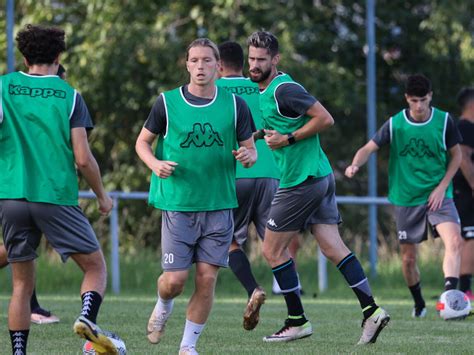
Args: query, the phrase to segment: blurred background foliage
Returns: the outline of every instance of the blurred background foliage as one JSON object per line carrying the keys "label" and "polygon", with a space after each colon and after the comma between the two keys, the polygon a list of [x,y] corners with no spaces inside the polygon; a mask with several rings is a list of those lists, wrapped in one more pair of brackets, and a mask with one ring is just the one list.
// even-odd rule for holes
{"label": "blurred background foliage", "polygon": [[[150,173],[135,155],[134,143],[155,99],[162,92],[187,82],[184,64],[185,47],[196,37],[208,37],[217,43],[227,40],[236,40],[244,46],[248,35],[258,29],[270,30],[279,37],[282,58],[279,69],[288,72],[322,102],[334,116],[337,124],[322,135],[322,142],[335,170],[339,195],[366,195],[366,169],[355,179],[349,182],[342,174],[355,152],[366,140],[366,76],[365,2],[309,0],[233,0],[194,1],[140,0],[24,0],[15,2],[15,33],[29,23],[61,26],[67,31],[68,50],[60,59],[67,69],[68,81],[82,93],[96,124],[90,137],[91,145],[103,173],[107,190],[148,191]],[[474,76],[474,2],[441,0],[381,0],[376,2],[377,84],[377,126],[405,106],[403,95],[403,81],[409,73],[422,72],[433,80],[434,105],[456,114],[455,95],[463,85],[472,85]],[[121,251],[131,255],[144,247],[159,248],[161,213],[146,206],[145,201],[120,201],[120,225]],[[359,252],[366,250],[367,208],[340,206],[344,218],[343,237]],[[394,235],[390,208],[382,208],[379,217],[379,239],[382,250],[393,252],[397,245]],[[93,222],[97,232],[106,246],[109,225],[99,218],[94,201],[82,201],[82,205]],[[387,193],[387,150],[379,153],[379,196]],[[0,32],[0,73],[6,73],[6,31]],[[0,27],[6,28],[5,6],[0,6]],[[16,50],[16,69],[25,70],[20,53]],[[88,188],[81,180],[81,188]]]}

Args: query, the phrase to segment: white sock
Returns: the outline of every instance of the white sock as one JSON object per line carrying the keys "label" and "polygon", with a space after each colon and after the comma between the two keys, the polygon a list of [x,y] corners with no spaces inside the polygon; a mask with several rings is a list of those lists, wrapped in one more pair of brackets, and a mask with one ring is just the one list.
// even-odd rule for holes
{"label": "white sock", "polygon": [[205,324],[199,324],[192,322],[187,319],[186,318],[186,322],[182,340],[180,346],[180,348],[187,347],[196,347],[196,344],[205,326]]}
{"label": "white sock", "polygon": [[161,298],[159,294],[158,295],[158,299],[156,303],[155,308],[156,315],[160,315],[164,312],[165,312],[169,315],[172,312],[174,303],[174,299],[165,300]]}

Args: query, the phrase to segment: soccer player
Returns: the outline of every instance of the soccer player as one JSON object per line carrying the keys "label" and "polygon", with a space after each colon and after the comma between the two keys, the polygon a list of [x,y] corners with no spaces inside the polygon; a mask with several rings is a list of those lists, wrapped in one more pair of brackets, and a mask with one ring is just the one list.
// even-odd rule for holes
{"label": "soccer player", "polygon": [[74,331],[82,337],[91,340],[98,351],[116,354],[116,348],[95,323],[106,286],[106,266],[98,241],[87,219],[78,205],[78,184],[74,162],[97,196],[100,212],[105,215],[112,209],[112,201],[105,192],[97,163],[89,148],[86,130],[92,128],[92,122],[84,101],[75,89],[57,76],[60,54],[66,50],[64,30],[57,28],[28,25],[15,37],[29,73],[16,72],[1,76],[0,87],[0,152],[0,217],[3,230],[3,239],[12,272],[13,291],[9,308],[8,325],[14,354],[25,353],[30,325],[30,301],[35,283],[35,266],[36,250],[43,232],[53,248],[60,254],[64,262],[71,256],[85,274],[81,287],[82,310],[74,325]]}
{"label": "soccer player", "polygon": [[460,280],[459,289],[467,294],[471,301],[474,301],[471,285],[472,274],[474,273],[474,87],[466,87],[461,90],[458,95],[458,104],[461,110],[461,117],[457,124],[462,137],[461,149],[462,153],[462,159],[460,169],[454,177],[454,200],[461,220],[463,243],[461,255]]}
{"label": "soccer player", "polygon": [[330,164],[320,145],[318,133],[333,125],[334,120],[324,107],[299,84],[293,81],[290,76],[277,70],[280,57],[277,38],[269,32],[256,31],[248,39],[249,52],[248,56],[250,76],[253,81],[257,82],[261,91],[260,102],[265,130],[265,141],[273,151],[281,175],[279,188],[273,199],[266,226],[263,248],[263,253],[273,272],[284,295],[288,311],[288,316],[283,327],[272,335],[264,337],[265,342],[277,342],[295,340],[312,335],[312,325],[306,318],[298,290],[298,281],[293,261],[286,247],[301,229],[310,228],[325,256],[334,263],[343,275],[359,300],[363,314],[363,332],[358,344],[374,343],[390,318],[386,311],[376,305],[367,279],[359,262],[342,241],[338,231],[338,224],[341,220],[335,200],[335,181]]}
{"label": "soccer player", "polygon": [[421,293],[420,274],[417,264],[417,245],[427,239],[427,222],[432,226],[434,236],[440,236],[445,246],[443,269],[445,280],[445,290],[455,289],[459,280],[461,241],[458,215],[453,200],[453,194],[451,181],[461,162],[460,137],[455,125],[449,114],[431,106],[432,94],[431,84],[428,78],[420,74],[409,76],[406,83],[405,98],[409,107],[391,117],[368,143],[357,151],[350,166],[344,171],[347,177],[352,178],[367,161],[370,155],[384,145],[390,145],[389,178],[389,201],[395,205],[396,225],[402,260],[402,270],[405,280],[414,300],[413,317],[424,317],[426,313],[426,305]]}
{"label": "soccer player", "polygon": [[[235,188],[235,164],[237,159],[244,167],[250,167],[255,163],[257,155],[252,134],[252,119],[250,111],[243,99],[215,86],[215,79],[219,65],[219,52],[217,47],[210,39],[200,38],[189,44],[186,54],[186,67],[190,77],[189,84],[161,94],[156,101],[136,142],[136,153],[152,171],[149,204],[162,210],[162,261],[163,273],[158,279],[158,299],[148,322],[148,338],[151,343],[158,344],[163,334],[166,322],[173,310],[173,299],[181,294],[192,264],[196,262],[195,290],[188,304],[184,333],[180,346],[180,354],[196,354],[196,343],[205,326],[212,306],[216,281],[219,268],[227,266],[228,252],[233,233],[233,220],[232,209],[237,207]],[[152,152],[152,143],[158,139],[156,151]]]}

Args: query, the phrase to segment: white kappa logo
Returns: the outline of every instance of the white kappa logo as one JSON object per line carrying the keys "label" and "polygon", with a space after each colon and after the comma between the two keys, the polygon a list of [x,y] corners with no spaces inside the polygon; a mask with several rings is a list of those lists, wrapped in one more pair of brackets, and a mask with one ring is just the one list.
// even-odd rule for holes
{"label": "white kappa logo", "polygon": [[269,224],[267,225],[269,225],[276,228],[278,227],[274,220],[273,219],[269,219],[267,223]]}

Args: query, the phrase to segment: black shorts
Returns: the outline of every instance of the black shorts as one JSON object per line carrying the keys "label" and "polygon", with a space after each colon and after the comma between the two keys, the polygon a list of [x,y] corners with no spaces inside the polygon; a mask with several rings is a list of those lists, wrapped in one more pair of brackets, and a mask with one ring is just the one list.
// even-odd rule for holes
{"label": "black shorts", "polygon": [[474,239],[474,200],[473,191],[469,189],[470,190],[457,189],[457,187],[454,191],[454,200],[456,207],[458,211],[461,222],[461,234],[464,239]]}
{"label": "black shorts", "polygon": [[0,219],[3,231],[3,238],[7,253],[8,262],[17,262],[33,260],[37,257],[36,250],[40,242],[42,234],[45,234],[46,238],[51,245],[60,255],[64,263],[71,254],[89,254],[100,249],[95,233],[79,206],[67,206],[44,203],[29,202],[25,200],[12,200],[0,199]]}

